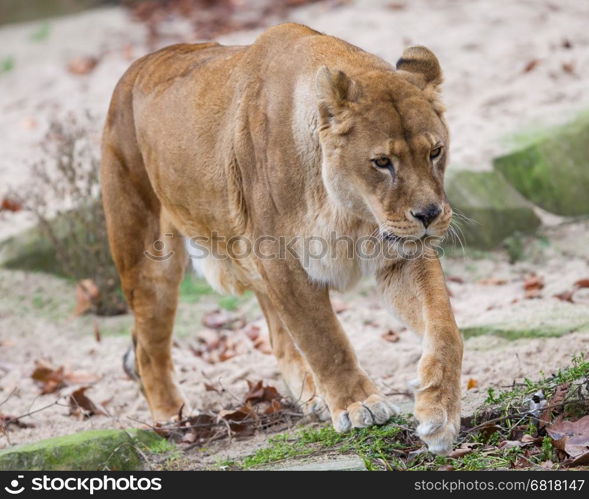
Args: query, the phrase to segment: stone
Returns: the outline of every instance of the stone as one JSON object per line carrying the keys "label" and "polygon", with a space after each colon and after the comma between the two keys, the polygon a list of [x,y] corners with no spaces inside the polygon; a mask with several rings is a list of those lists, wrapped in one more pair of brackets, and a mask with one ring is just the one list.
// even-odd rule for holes
{"label": "stone", "polygon": [[276,471],[368,471],[364,462],[359,456],[340,456],[319,461],[307,462],[301,462],[296,464],[286,465],[273,469]]}
{"label": "stone", "polygon": [[0,451],[0,469],[5,471],[24,470],[40,470],[47,471],[62,470],[81,471],[104,470],[141,470],[144,466],[144,456],[153,451],[159,451],[172,445],[153,431],[134,429],[122,430],[108,429],[106,430],[91,430],[75,434],[51,438],[35,443],[18,446]]}
{"label": "stone", "polygon": [[494,168],[503,174],[508,181],[526,198],[547,211],[564,216],[575,216],[589,214],[589,112],[570,123],[536,134],[534,138],[523,139],[526,144],[509,153],[494,159]]}
{"label": "stone", "polygon": [[[524,233],[534,232],[541,222],[531,206],[497,171],[486,171],[450,170],[447,175],[446,184],[446,192],[449,200],[456,213],[455,219],[463,236],[463,242],[466,246],[481,249],[491,249],[497,247],[503,240],[517,232]],[[461,215],[467,216],[469,220],[464,220]]]}

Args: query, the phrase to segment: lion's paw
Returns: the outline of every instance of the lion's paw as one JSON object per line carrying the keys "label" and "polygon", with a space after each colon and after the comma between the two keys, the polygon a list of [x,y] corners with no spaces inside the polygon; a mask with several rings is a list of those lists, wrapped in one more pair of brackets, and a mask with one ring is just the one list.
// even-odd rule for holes
{"label": "lion's paw", "polygon": [[316,418],[322,421],[326,421],[330,419],[330,412],[327,403],[321,397],[317,396],[313,396],[311,399],[301,404],[301,408],[305,416],[311,416]]}
{"label": "lion's paw", "polygon": [[350,405],[346,409],[340,410],[335,410],[332,415],[334,427],[337,432],[345,432],[355,428],[361,428],[373,425],[380,425],[385,423],[394,415],[399,413],[398,408],[387,400],[383,395],[375,394],[370,396],[362,402],[356,402]]}
{"label": "lion's paw", "polygon": [[423,415],[416,411],[416,416],[420,424],[418,426],[416,430],[417,435],[426,443],[430,452],[439,455],[447,455],[452,449],[460,428],[460,420],[459,416],[448,418],[446,410],[440,407],[438,410],[428,409]]}

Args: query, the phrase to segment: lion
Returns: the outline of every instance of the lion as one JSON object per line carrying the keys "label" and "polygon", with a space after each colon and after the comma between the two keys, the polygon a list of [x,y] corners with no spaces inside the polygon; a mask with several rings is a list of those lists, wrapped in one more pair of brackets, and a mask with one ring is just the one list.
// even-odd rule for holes
{"label": "lion", "polygon": [[[171,347],[178,291],[190,254],[213,287],[234,294],[253,289],[268,325],[273,353],[290,392],[306,412],[330,419],[337,432],[386,423],[397,411],[361,367],[330,302],[330,289],[348,289],[363,275],[373,275],[387,305],[412,330],[423,337],[423,352],[419,361],[414,413],[418,422],[417,433],[433,453],[444,454],[450,451],[460,426],[460,383],[463,343],[452,312],[438,255],[428,244],[407,259],[402,246],[444,236],[453,214],[444,192],[443,179],[448,156],[449,135],[438,93],[443,76],[436,56],[425,47],[407,47],[395,67],[349,43],[298,24],[271,26],[249,46],[225,46],[215,43],[172,45],[135,61],[120,80],[113,94],[103,134],[101,180],[110,246],[125,295],[134,314],[133,361],[154,421],[169,420],[189,406],[175,381]],[[341,238],[353,243],[371,236],[385,253],[367,259],[338,243]],[[309,258],[310,240],[327,245],[329,252]],[[279,241],[290,240],[287,251],[275,251]]]}

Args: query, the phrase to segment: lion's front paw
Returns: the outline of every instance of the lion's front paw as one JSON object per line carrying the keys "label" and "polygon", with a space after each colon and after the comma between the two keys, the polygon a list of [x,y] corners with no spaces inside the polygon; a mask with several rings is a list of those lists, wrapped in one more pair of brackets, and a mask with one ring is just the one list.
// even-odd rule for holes
{"label": "lion's front paw", "polygon": [[360,402],[355,402],[349,405],[344,409],[337,409],[332,411],[332,419],[334,427],[337,432],[345,432],[355,428],[361,428],[373,425],[380,425],[386,423],[391,417],[399,412],[398,408],[391,403],[383,396],[379,394],[374,394]]}
{"label": "lion's front paw", "polygon": [[321,421],[325,421],[329,420],[330,416],[329,409],[326,402],[322,398],[318,396],[313,396],[311,399],[301,404],[301,408],[304,415],[308,416],[312,416],[317,418]]}
{"label": "lion's front paw", "polygon": [[[453,445],[458,435],[460,428],[460,408],[459,401],[445,406],[436,401],[430,399],[440,399],[429,390],[428,393],[418,393],[416,401],[415,414],[419,424],[416,430],[417,435],[427,444],[429,451],[435,454],[442,455],[446,455],[453,449]],[[441,397],[441,401],[449,399]]]}

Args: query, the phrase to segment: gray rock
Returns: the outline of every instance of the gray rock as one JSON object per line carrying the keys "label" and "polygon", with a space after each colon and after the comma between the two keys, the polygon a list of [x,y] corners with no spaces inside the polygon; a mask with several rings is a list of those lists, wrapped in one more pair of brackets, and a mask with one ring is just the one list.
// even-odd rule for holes
{"label": "gray rock", "polygon": [[[482,249],[491,249],[498,246],[505,238],[517,232],[527,233],[532,232],[540,225],[540,220],[534,212],[532,207],[498,172],[492,171],[477,172],[465,170],[449,170],[446,181],[446,192],[451,204],[457,213],[455,218],[463,234],[465,245]],[[465,221],[461,219],[460,214],[467,216],[472,221]]]}
{"label": "gray rock", "polygon": [[586,113],[573,122],[563,126],[550,129],[525,140],[526,144],[510,153],[495,159],[494,165],[517,190],[529,200],[548,211],[561,215],[570,216],[589,214],[589,130],[589,113]]}

